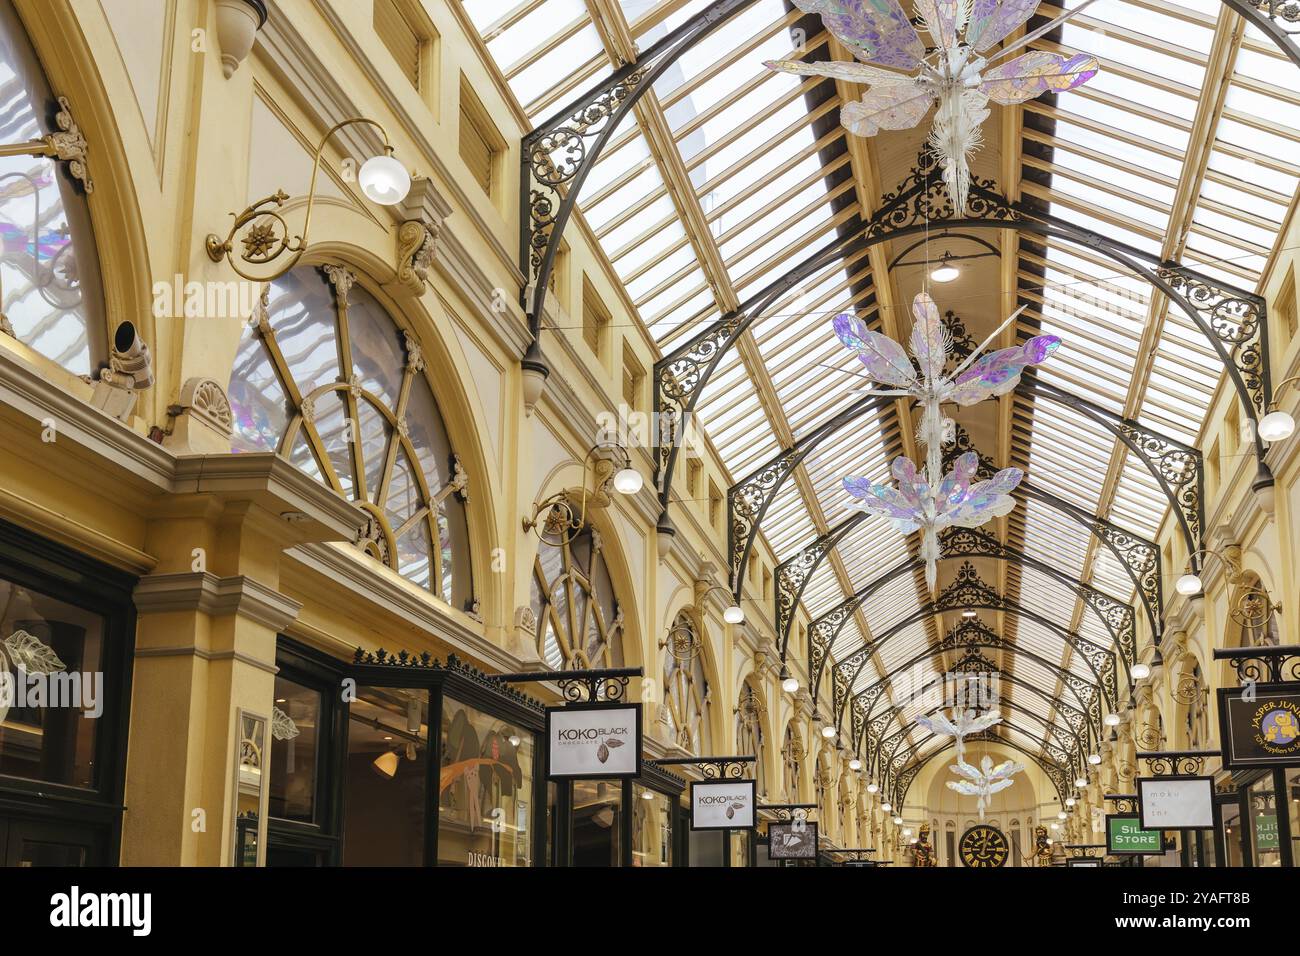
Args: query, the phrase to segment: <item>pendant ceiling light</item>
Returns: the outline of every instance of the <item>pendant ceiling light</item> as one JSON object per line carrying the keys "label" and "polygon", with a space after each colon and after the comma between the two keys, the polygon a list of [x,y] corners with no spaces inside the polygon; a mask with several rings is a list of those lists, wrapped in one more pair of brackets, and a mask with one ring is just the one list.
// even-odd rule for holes
{"label": "pendant ceiling light", "polygon": [[870,86],[860,100],[847,103],[841,109],[841,125],[857,136],[871,136],[882,130],[912,129],[936,106],[928,142],[942,161],[944,181],[958,216],[965,213],[971,181],[970,156],[981,144],[981,125],[990,113],[987,102],[1016,106],[1049,91],[1061,93],[1087,82],[1098,70],[1097,58],[1084,54],[1066,55],[1034,50],[1009,60],[1005,57],[1051,30],[1089,4],[1089,0],[998,50],[994,48],[1035,14],[1039,0],[915,0],[914,9],[931,40],[931,53],[897,0],[793,0],[801,11],[821,14],[823,24],[859,62],[766,61],[767,68],[800,75],[826,76]]}

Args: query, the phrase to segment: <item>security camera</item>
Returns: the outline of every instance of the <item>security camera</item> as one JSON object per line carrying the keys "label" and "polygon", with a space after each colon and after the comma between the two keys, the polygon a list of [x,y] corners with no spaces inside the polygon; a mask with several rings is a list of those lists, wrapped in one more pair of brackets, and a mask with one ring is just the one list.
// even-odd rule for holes
{"label": "security camera", "polygon": [[91,400],[93,406],[123,422],[129,421],[136,404],[138,392],[153,385],[155,381],[150,350],[140,337],[133,323],[126,321],[119,325],[114,334],[108,367],[100,370]]}

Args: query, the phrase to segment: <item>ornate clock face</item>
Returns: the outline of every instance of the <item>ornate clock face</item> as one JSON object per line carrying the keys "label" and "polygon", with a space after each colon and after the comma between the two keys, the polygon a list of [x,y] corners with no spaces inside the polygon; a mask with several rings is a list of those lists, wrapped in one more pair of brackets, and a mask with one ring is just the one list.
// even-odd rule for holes
{"label": "ornate clock face", "polygon": [[994,868],[1004,866],[1009,854],[1009,848],[1006,837],[996,828],[987,824],[980,824],[971,827],[962,835],[959,845],[960,858],[966,867],[979,868]]}

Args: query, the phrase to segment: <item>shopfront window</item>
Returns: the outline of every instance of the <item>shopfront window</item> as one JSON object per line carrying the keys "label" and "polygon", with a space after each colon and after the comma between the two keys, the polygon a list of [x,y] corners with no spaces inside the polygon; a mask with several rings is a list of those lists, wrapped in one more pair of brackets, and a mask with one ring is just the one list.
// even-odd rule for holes
{"label": "shopfront window", "polygon": [[579,781],[573,781],[572,844],[572,866],[617,867],[622,865],[620,838],[622,814],[622,787],[618,781]]}
{"label": "shopfront window", "polygon": [[1287,806],[1289,815],[1290,828],[1291,856],[1292,866],[1300,866],[1300,769],[1287,769],[1284,773]]}
{"label": "shopfront window", "polygon": [[511,867],[532,865],[532,836],[534,744],[533,734],[446,696],[443,700],[440,739],[438,865]]}
{"label": "shopfront window", "polygon": [[105,621],[101,616],[71,605],[44,593],[0,579],[0,775],[91,789],[99,785],[95,763],[97,734],[105,705],[107,688],[103,668]]}
{"label": "shopfront window", "polygon": [[425,858],[426,782],[428,777],[427,728],[428,693],[424,691],[395,688],[359,688],[350,708],[345,772],[346,788],[343,863],[348,866],[421,866]]}
{"label": "shopfront window", "polygon": [[667,867],[672,865],[673,827],[673,798],[635,783],[634,788],[632,866]]}
{"label": "shopfront window", "polygon": [[1220,804],[1221,810],[1221,824],[1225,857],[1222,865],[1230,867],[1244,866],[1240,804],[1234,799]]}
{"label": "shopfront window", "polygon": [[1250,813],[1249,832],[1251,841],[1253,862],[1256,867],[1281,867],[1281,848],[1279,843],[1278,812],[1273,773],[1269,773],[1248,787],[1247,804]]}
{"label": "shopfront window", "polygon": [[322,707],[322,695],[320,691],[305,687],[283,677],[277,677],[275,684],[275,703],[272,715],[272,753],[269,800],[269,813],[272,817],[306,823],[316,823],[316,798]]}

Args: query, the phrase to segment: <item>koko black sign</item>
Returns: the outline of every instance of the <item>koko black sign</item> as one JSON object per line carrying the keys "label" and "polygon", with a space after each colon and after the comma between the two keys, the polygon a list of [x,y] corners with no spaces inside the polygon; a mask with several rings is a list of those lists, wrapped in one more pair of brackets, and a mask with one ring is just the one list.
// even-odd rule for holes
{"label": "koko black sign", "polygon": [[691,783],[691,818],[690,825],[692,830],[750,829],[755,826],[756,784],[753,779],[695,781]]}
{"label": "koko black sign", "polygon": [[642,709],[640,704],[598,702],[546,708],[546,774],[548,779],[608,779],[640,776],[642,760]]}
{"label": "koko black sign", "polygon": [[1224,768],[1232,769],[1259,767],[1300,767],[1300,683],[1272,683],[1219,689],[1219,709]]}

